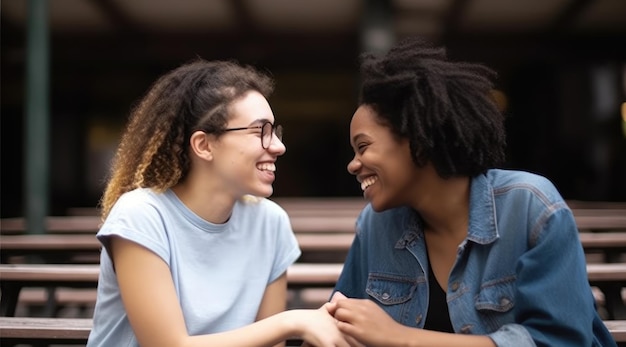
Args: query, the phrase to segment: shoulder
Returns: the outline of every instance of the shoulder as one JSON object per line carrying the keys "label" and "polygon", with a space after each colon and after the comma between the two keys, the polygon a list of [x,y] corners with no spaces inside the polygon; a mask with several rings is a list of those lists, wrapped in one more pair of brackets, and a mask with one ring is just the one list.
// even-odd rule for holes
{"label": "shoulder", "polygon": [[112,209],[112,213],[121,210],[140,210],[144,209],[149,206],[153,206],[159,204],[159,200],[161,200],[160,194],[155,192],[148,188],[137,188],[121,195],[114,205]]}
{"label": "shoulder", "polygon": [[155,220],[161,220],[162,215],[167,209],[166,205],[168,200],[167,194],[156,192],[148,188],[138,188],[121,195],[111,210],[105,224],[124,222],[129,223],[130,221],[137,222]]}
{"label": "shoulder", "polygon": [[107,250],[110,248],[109,237],[115,235],[120,236],[139,244],[153,251],[164,259],[168,259],[166,246],[169,232],[166,221],[170,216],[179,214],[168,211],[167,203],[168,199],[167,193],[159,193],[147,188],[139,188],[124,194],[119,198],[99,230],[97,236]]}
{"label": "shoulder", "polygon": [[[524,171],[506,170],[491,170],[486,174],[491,185],[495,210],[498,216],[499,223],[509,223],[511,231],[517,226],[528,225],[527,230],[534,231],[529,236],[533,245],[541,235],[538,231],[549,230],[550,226],[558,226],[557,230],[566,234],[570,231],[577,232],[574,219],[571,211],[553,183],[544,176]],[[508,228],[500,228],[501,231]]]}
{"label": "shoulder", "polygon": [[521,195],[532,196],[542,200],[545,204],[550,205],[557,203],[561,203],[563,200],[556,186],[547,178],[538,174],[525,171],[515,170],[509,170],[496,169],[490,170],[486,173],[487,179],[492,187],[495,196],[504,195]]}

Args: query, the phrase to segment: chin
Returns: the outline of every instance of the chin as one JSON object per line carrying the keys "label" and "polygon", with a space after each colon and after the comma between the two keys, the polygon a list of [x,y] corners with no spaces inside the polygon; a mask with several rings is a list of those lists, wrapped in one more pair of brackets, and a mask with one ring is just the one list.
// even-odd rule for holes
{"label": "chin", "polygon": [[270,186],[269,188],[265,187],[263,188],[265,189],[261,189],[255,190],[257,191],[252,194],[261,197],[266,197],[264,198],[270,197],[273,193],[273,188]]}
{"label": "chin", "polygon": [[374,198],[369,200],[369,202],[372,208],[375,212],[381,212],[400,206],[400,204],[394,203],[388,200],[382,199],[380,196],[378,199]]}
{"label": "chin", "polygon": [[372,208],[375,212],[381,212],[387,209],[387,207],[386,206],[375,199],[370,199],[369,202]]}

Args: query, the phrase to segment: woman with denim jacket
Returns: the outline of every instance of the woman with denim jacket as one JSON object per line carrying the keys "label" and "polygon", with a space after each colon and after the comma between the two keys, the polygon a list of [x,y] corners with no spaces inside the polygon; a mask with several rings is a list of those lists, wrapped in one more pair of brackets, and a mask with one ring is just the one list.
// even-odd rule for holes
{"label": "woman with denim jacket", "polygon": [[615,342],[597,313],[586,273],[585,259],[572,213],[554,185],[545,178],[528,172],[496,169],[504,160],[505,131],[503,118],[491,96],[493,72],[482,65],[448,60],[444,49],[413,39],[406,39],[382,56],[363,55],[359,106],[350,121],[350,139],[355,155],[348,165],[348,171],[355,176],[369,202],[357,219],[355,238],[331,301],[337,304],[333,312],[340,330],[357,346],[614,346]]}

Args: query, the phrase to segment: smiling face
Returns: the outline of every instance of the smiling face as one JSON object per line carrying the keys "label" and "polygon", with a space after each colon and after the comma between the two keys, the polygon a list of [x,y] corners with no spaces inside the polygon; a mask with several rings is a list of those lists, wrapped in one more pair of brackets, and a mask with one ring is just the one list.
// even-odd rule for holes
{"label": "smiling face", "polygon": [[224,183],[224,187],[233,191],[235,196],[241,196],[246,194],[267,197],[273,193],[272,185],[275,179],[276,161],[279,156],[285,153],[287,147],[272,133],[272,140],[265,150],[262,146],[261,139],[261,126],[266,122],[274,123],[275,119],[269,104],[261,94],[253,90],[231,104],[229,108],[230,118],[225,128],[235,128],[252,127],[248,129],[224,132],[216,142],[213,153],[214,158],[213,163],[215,171]]}
{"label": "smiling face", "polygon": [[358,108],[353,116],[350,126],[350,141],[355,154],[354,158],[350,161],[347,168],[350,173],[355,175],[362,188],[364,197],[370,201],[374,210],[379,211],[409,203],[420,171],[413,163],[411,158],[408,140],[399,138],[394,135],[389,127],[384,125],[377,119],[378,115],[374,109],[367,105],[363,105]]}

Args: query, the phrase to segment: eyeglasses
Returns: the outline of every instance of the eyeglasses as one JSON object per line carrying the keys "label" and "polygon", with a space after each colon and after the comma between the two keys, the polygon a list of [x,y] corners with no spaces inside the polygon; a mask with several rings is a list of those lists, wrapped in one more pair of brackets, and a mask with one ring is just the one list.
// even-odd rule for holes
{"label": "eyeglasses", "polygon": [[272,141],[273,134],[275,134],[278,139],[282,141],[283,130],[281,125],[275,125],[268,121],[259,126],[242,127],[234,128],[227,128],[223,131],[235,131],[253,129],[261,129],[261,144],[263,149],[267,149]]}

